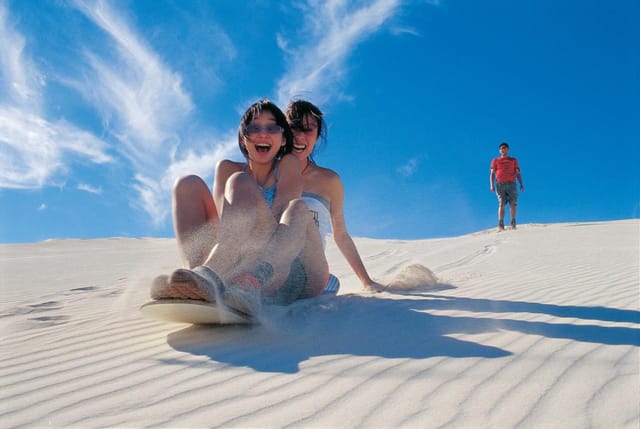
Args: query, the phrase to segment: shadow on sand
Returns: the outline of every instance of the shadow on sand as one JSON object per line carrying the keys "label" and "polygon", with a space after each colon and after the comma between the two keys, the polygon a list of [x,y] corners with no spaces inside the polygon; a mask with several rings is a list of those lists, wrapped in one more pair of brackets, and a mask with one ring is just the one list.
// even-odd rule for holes
{"label": "shadow on sand", "polygon": [[[169,334],[168,343],[174,349],[193,354],[207,356],[216,361],[267,372],[296,373],[300,363],[317,356],[338,355],[371,356],[419,359],[440,356],[458,358],[474,357],[499,358],[511,355],[509,351],[496,347],[449,337],[458,334],[480,334],[506,330],[547,337],[613,345],[640,345],[640,329],[614,326],[600,326],[597,321],[639,323],[640,312],[599,307],[562,306],[532,303],[455,297],[430,293],[413,293],[391,299],[378,295],[346,295],[298,302],[288,307],[275,308],[262,318],[260,325],[215,327],[192,326]],[[442,310],[487,313],[511,313],[544,314],[555,317],[584,319],[578,324],[560,321],[545,322],[520,320],[483,315],[478,317],[464,316],[434,315],[428,312]]]}

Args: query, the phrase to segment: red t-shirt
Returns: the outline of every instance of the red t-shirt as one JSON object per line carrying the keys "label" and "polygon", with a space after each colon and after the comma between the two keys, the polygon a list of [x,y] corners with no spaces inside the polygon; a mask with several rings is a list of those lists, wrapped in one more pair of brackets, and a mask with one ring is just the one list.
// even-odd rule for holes
{"label": "red t-shirt", "polygon": [[496,178],[497,182],[501,183],[508,182],[516,182],[516,174],[519,170],[519,167],[517,159],[512,157],[497,157],[492,160],[490,168],[496,170]]}

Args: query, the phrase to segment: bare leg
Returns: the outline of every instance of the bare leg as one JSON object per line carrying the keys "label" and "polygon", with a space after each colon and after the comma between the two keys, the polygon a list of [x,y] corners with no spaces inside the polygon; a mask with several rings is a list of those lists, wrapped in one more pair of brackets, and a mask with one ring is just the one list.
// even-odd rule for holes
{"label": "bare leg", "polygon": [[204,264],[225,279],[252,266],[258,255],[262,254],[267,243],[277,227],[277,222],[251,176],[245,173],[236,173],[228,179],[225,191],[225,205],[222,211],[223,215],[217,231],[217,242]]}
{"label": "bare leg", "polygon": [[515,229],[516,219],[517,204],[512,203],[510,204],[510,208],[511,226]]}
{"label": "bare leg", "polygon": [[[272,271],[266,284],[255,286],[276,289],[280,287],[289,276],[291,265],[295,258],[299,258],[303,266],[306,279],[306,287],[302,296],[315,296],[321,292],[328,276],[328,265],[323,251],[321,239],[306,204],[300,200],[292,201],[283,214],[279,224],[277,223],[252,178],[245,173],[237,173],[229,177],[225,191],[225,204],[216,233],[217,242],[204,265],[211,270],[232,288],[225,288],[225,298],[234,299],[243,311],[247,311],[260,293],[254,289],[252,284],[247,285],[228,280],[236,280],[237,275],[249,272],[259,263],[267,264]],[[169,288],[186,298],[212,300],[212,287],[200,267],[196,270],[178,270],[171,275]],[[199,268],[200,274],[196,273]]]}
{"label": "bare leg", "polygon": [[183,262],[187,267],[191,268],[204,263],[214,244],[215,232],[218,222],[218,214],[209,188],[201,178],[193,175],[180,178],[176,181],[173,191],[173,220],[174,230]]}
{"label": "bare leg", "polygon": [[502,204],[499,204],[498,214],[499,222],[499,227],[502,226],[503,226],[504,222],[505,209],[505,205],[501,203]]}
{"label": "bare leg", "polygon": [[[214,244],[216,227],[219,223],[217,211],[210,191],[206,184],[199,176],[189,175],[178,179],[174,185],[172,197],[173,224],[180,255],[185,267],[192,268],[204,263]],[[174,287],[169,276],[159,276],[154,281],[150,291],[152,299],[175,298],[196,298],[190,290],[185,290],[181,287]]]}
{"label": "bare leg", "polygon": [[329,269],[322,245],[321,238],[306,204],[300,200],[293,200],[286,209],[274,233],[261,256],[254,264],[266,263],[273,269],[267,280],[268,284],[263,285],[267,294],[273,294],[288,278],[292,264],[295,258],[299,258],[304,268],[304,273],[306,277],[306,287],[302,296],[314,296],[319,294],[323,289],[329,273]]}
{"label": "bare leg", "polygon": [[[231,175],[227,181],[225,191],[225,204],[222,210],[223,215],[218,222],[215,231],[215,243],[205,262],[200,264],[210,269],[221,282],[241,272],[248,270],[263,251],[265,246],[275,230],[277,223],[251,175],[239,172]],[[173,272],[168,280],[168,284],[164,294],[157,297],[174,297],[211,300],[213,298],[211,280],[201,274],[205,271],[200,270],[200,275],[192,270],[179,269]]]}
{"label": "bare leg", "polygon": [[305,268],[305,272],[307,276],[307,284],[303,297],[312,297],[321,294],[325,287],[329,276],[329,265],[325,255],[322,240],[314,221],[307,224],[307,232],[305,246],[302,252],[299,256]]}

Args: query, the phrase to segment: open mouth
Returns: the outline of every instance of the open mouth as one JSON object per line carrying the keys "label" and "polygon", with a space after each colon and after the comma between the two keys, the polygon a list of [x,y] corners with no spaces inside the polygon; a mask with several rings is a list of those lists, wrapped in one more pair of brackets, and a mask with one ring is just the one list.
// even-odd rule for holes
{"label": "open mouth", "polygon": [[293,150],[297,152],[302,152],[306,150],[307,146],[305,145],[295,145],[294,143],[293,148]]}
{"label": "open mouth", "polygon": [[266,153],[270,151],[271,147],[271,145],[263,144],[255,144],[256,151],[260,153]]}

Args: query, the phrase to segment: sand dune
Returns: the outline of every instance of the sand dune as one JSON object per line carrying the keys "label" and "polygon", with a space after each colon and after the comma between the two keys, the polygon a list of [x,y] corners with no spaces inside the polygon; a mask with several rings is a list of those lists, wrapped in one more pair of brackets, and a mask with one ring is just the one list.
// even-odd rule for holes
{"label": "sand dune", "polygon": [[640,424],[640,221],[531,225],[500,233],[485,231],[454,238],[410,241],[355,239],[372,276],[391,285],[386,293],[365,294],[332,242],[328,251],[332,270],[343,282],[339,297],[300,302],[286,308],[274,308],[262,316],[262,325],[247,327],[203,327],[155,322],[141,317],[137,307],[147,300],[149,282],[155,275],[171,271],[180,263],[173,239],[56,240],[26,245],[0,245],[0,333],[0,427],[332,427],[509,428],[513,427],[604,428],[637,428]]}

